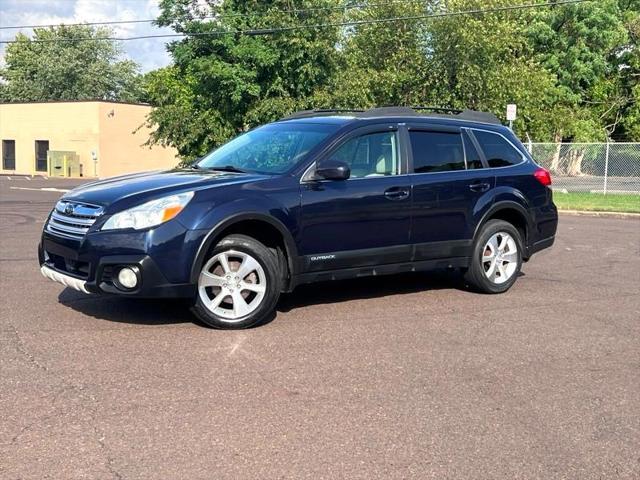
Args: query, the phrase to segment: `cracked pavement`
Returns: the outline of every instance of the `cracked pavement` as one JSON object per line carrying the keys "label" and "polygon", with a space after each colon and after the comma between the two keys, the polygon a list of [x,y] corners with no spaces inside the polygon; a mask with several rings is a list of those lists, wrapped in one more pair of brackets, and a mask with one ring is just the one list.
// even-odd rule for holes
{"label": "cracked pavement", "polygon": [[12,184],[66,189],[73,181],[8,179],[0,177],[0,292],[0,479],[282,478],[557,479],[640,479],[640,220],[561,216],[557,245],[533,258],[512,290],[501,296],[478,295],[465,290],[455,276],[443,273],[395,276],[306,286],[281,299],[276,320],[258,329],[235,332],[214,331],[197,324],[181,302],[92,297],[68,290],[40,276],[35,251],[43,221],[60,192],[11,189]]}

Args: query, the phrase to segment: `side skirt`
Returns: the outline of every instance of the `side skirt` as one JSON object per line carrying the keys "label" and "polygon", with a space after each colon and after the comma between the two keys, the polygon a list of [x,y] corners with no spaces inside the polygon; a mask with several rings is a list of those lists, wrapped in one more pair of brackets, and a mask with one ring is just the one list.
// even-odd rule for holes
{"label": "side skirt", "polygon": [[304,284],[326,281],[340,280],[364,277],[395,274],[411,272],[451,268],[467,268],[469,265],[470,257],[453,257],[429,260],[388,264],[369,267],[360,267],[304,273],[293,278],[291,284],[291,290],[299,285]]}

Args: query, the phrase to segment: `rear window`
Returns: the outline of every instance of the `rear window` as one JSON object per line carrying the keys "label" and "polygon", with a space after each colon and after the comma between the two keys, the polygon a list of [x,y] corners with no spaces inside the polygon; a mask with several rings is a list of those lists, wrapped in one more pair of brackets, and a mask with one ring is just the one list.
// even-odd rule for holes
{"label": "rear window", "polygon": [[413,156],[414,172],[419,173],[437,172],[459,170],[465,170],[464,153],[461,137],[459,133],[434,132],[420,131],[410,131],[409,133]]}
{"label": "rear window", "polygon": [[474,134],[482,149],[487,160],[489,167],[495,168],[500,167],[505,167],[521,163],[523,159],[522,153],[515,149],[505,138],[500,135],[488,132],[474,130]]}

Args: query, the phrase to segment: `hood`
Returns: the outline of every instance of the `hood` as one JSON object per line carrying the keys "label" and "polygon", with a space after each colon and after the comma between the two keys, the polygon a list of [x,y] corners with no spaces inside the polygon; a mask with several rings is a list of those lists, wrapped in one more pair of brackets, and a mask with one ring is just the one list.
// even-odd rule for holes
{"label": "hood", "polygon": [[148,172],[115,177],[82,185],[64,195],[62,199],[103,206],[107,206],[125,199],[134,200],[138,199],[143,202],[166,195],[192,190],[199,190],[207,188],[240,183],[251,182],[268,177],[264,175],[247,173],[243,174],[228,172],[187,169],[175,169],[177,170]]}

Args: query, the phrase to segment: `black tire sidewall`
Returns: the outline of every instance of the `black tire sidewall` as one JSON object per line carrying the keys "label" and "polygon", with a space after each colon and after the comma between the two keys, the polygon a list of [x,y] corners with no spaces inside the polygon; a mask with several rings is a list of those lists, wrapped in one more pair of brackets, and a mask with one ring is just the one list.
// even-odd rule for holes
{"label": "black tire sidewall", "polygon": [[231,321],[217,315],[206,308],[202,301],[198,290],[192,308],[193,313],[208,326],[219,329],[243,329],[255,326],[268,319],[273,313],[281,291],[281,275],[277,257],[265,245],[250,237],[238,234],[225,237],[215,246],[207,256],[201,268],[214,256],[225,251],[234,250],[249,254],[261,265],[265,273],[267,289],[261,304],[257,309],[239,320]]}
{"label": "black tire sidewall", "polygon": [[[523,263],[523,243],[520,232],[511,224],[502,220],[490,220],[483,226],[474,243],[470,267],[468,271],[467,280],[480,292],[492,294],[502,293],[510,289],[517,280]],[[486,277],[482,261],[482,256],[484,248],[490,237],[499,232],[505,232],[512,236],[517,245],[518,253],[518,261],[516,270],[510,279],[503,284],[496,284],[492,282]]]}

